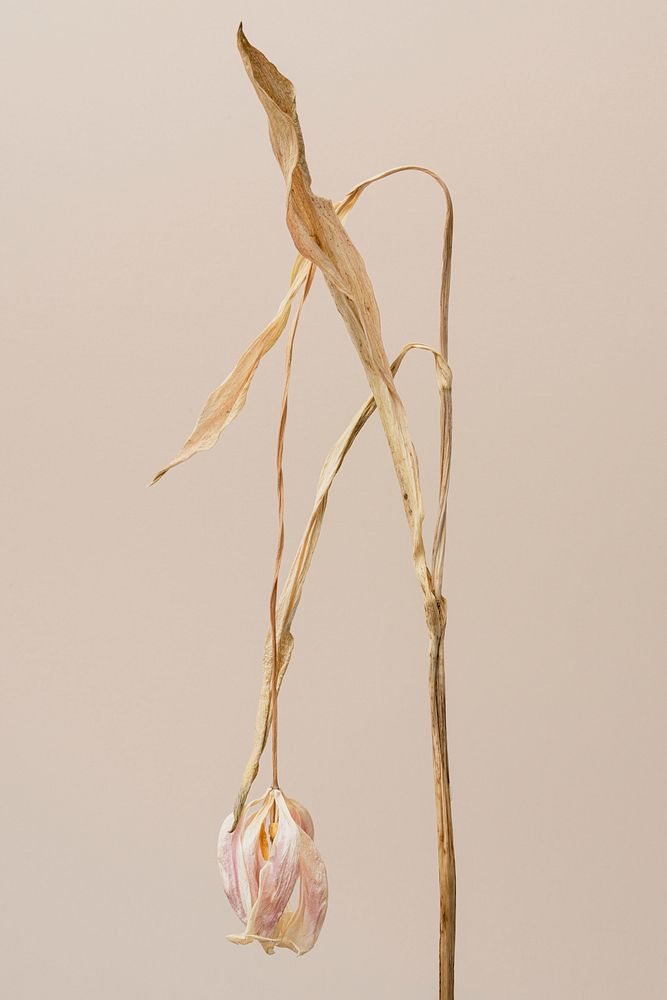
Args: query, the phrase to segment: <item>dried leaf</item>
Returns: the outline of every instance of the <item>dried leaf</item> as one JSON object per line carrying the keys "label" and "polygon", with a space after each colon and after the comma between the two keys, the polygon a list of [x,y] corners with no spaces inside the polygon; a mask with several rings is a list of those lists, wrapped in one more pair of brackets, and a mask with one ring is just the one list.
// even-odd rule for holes
{"label": "dried leaf", "polygon": [[294,298],[305,281],[309,270],[309,264],[300,256],[293,267],[290,287],[272,320],[241,357],[232,371],[221,385],[209,395],[192,433],[174,459],[156,474],[150,486],[156,484],[168,471],[192,457],[196,453],[213,447],[224,429],[238,414],[244,406],[251,381],[261,360],[275,344],[286,327]]}
{"label": "dried leaf", "polygon": [[[275,345],[286,328],[295,297],[306,281],[312,266],[299,254],[295,259],[290,278],[290,286],[274,317],[243,354],[227,378],[210,394],[203,407],[193,431],[176,456],[155,475],[150,485],[157,483],[167,472],[202,451],[212,448],[217,442],[225,427],[232,422],[244,407],[251,382],[262,359]],[[344,219],[357,200],[361,189],[352,201],[340,203],[336,208],[340,218]],[[309,288],[305,288],[304,299],[308,296]],[[365,186],[373,181],[368,180]]]}
{"label": "dried leaf", "polygon": [[363,365],[377,406],[391,453],[412,538],[414,563],[424,598],[427,619],[436,622],[438,611],[426,558],[422,534],[423,514],[417,459],[410,435],[404,406],[396,390],[381,335],[379,310],[363,260],[338,218],[331,201],[315,196],[312,192],[293,86],[260,51],[252,47],[239,27],[238,44],[247,71],[267,115],[272,146],[287,185],[287,224],[298,251],[321,270],[336,305],[344,320]]}

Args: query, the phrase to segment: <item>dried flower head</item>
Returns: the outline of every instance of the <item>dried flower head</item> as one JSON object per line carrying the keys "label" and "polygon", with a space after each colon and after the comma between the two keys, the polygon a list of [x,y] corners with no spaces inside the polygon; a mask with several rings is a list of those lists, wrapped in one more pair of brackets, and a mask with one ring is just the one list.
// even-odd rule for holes
{"label": "dried flower head", "polygon": [[[227,936],[232,943],[245,944],[258,940],[267,954],[273,954],[275,947],[285,947],[300,955],[312,949],[317,939],[327,910],[328,886],[324,863],[314,843],[314,825],[308,810],[295,800],[285,797],[279,789],[269,789],[263,798],[255,800],[243,809],[238,824],[232,830],[234,817],[231,813],[222,824],[218,844],[218,862],[226,894],[236,914],[245,925],[245,934]],[[296,907],[288,908],[294,894],[297,898]]]}

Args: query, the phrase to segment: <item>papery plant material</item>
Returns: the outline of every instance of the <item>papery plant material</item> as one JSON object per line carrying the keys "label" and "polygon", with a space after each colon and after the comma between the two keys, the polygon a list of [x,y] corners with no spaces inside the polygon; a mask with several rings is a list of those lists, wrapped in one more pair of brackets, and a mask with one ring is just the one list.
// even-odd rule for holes
{"label": "papery plant material", "polygon": [[[245,934],[227,936],[232,943],[247,944],[256,941],[271,955],[276,947],[288,948],[300,956],[314,947],[326,914],[328,899],[327,871],[314,842],[314,826],[308,810],[295,800],[286,797],[278,789],[269,789],[263,798],[255,800],[245,807],[237,824],[232,813],[223,821],[218,842],[218,861],[225,891],[234,912],[245,925]],[[296,890],[298,894],[298,904],[291,910],[289,903]]]}
{"label": "papery plant material", "polygon": [[174,467],[184,462],[198,452],[207,450],[214,446],[224,429],[238,414],[244,406],[251,381],[260,362],[281,336],[287,324],[294,299],[306,279],[309,270],[307,262],[300,257],[295,263],[291,276],[290,288],[280,305],[276,314],[269,324],[248,348],[224,382],[209,395],[192,433],[174,459],[156,474],[151,485],[155,483]]}
{"label": "papery plant material", "polygon": [[[440,999],[452,1000],[454,993],[455,875],[447,750],[443,646],[447,607],[441,591],[451,444],[451,374],[447,362],[447,319],[450,279],[453,216],[449,190],[437,174],[419,165],[398,167],[361,182],[337,205],[312,193],[292,84],[246,38],[239,28],[238,43],[244,65],[267,114],[271,143],[287,185],[287,225],[299,252],[292,271],[290,287],[273,320],[247,350],[223,384],[208,399],[192,435],[175,458],[153,480],[197,452],[211,447],[243,406],[256,367],[285,330],[293,300],[303,286],[301,305],[288,342],[278,450],[280,536],[272,596],[271,625],[265,648],[263,680],[252,752],[245,771],[234,811],[222,826],[228,870],[234,872],[233,842],[239,858],[246,857],[238,847],[257,813],[251,813],[260,801],[244,806],[267,740],[270,721],[274,727],[274,776],[277,693],[293,651],[291,627],[318,539],[331,485],[357,435],[377,407],[390,449],[411,534],[414,564],[423,597],[430,643],[429,672],[440,886]],[[292,347],[296,325],[316,267],[322,272],[366,372],[372,394],[335,444],[323,467],[312,512],[277,606],[276,593],[282,543],[282,448]],[[368,185],[406,169],[420,171],[432,177],[441,186],[446,203],[440,307],[440,350],[420,344],[407,344],[390,366],[382,341],[378,307],[363,261],[341,224]],[[440,479],[431,567],[427,560],[422,534],[423,510],[417,461],[404,408],[393,379],[407,353],[414,348],[429,351],[434,356],[440,400]],[[234,908],[247,925],[242,942],[262,938],[266,949],[282,944],[277,929],[271,937],[247,921],[257,899],[228,881],[224,884]],[[294,866],[278,852],[275,863],[288,874]]]}
{"label": "papery plant material", "polygon": [[[249,76],[267,116],[272,147],[287,185],[287,225],[299,253],[320,268],[365,370],[390,449],[412,538],[414,566],[421,587],[430,642],[430,678],[433,754],[436,795],[441,896],[440,961],[440,997],[452,998],[454,987],[455,876],[446,732],[443,647],[447,605],[441,594],[439,580],[433,580],[426,558],[422,532],[423,511],[417,459],[409,432],[405,410],[395,386],[381,336],[379,311],[363,259],[344,229],[330,201],[313,195],[292,85],[261,52],[250,45],[240,27],[238,38],[239,48]],[[442,458],[448,455],[447,404],[442,403],[441,479],[437,525],[443,525],[449,475]],[[444,529],[439,536],[436,529],[434,567],[443,565],[440,547],[444,545]],[[440,346],[446,361],[446,343]]]}
{"label": "papery plant material", "polygon": [[[261,361],[276,343],[286,328],[294,300],[312,272],[312,266],[298,254],[292,269],[289,289],[279,306],[275,316],[243,354],[230,374],[208,397],[191,434],[176,456],[154,476],[151,485],[155,484],[170,470],[202,451],[208,450],[216,444],[224,428],[231,423],[244,407],[251,382]],[[343,220],[354,202],[347,205],[343,203],[335,209]],[[308,295],[308,286],[304,298]]]}

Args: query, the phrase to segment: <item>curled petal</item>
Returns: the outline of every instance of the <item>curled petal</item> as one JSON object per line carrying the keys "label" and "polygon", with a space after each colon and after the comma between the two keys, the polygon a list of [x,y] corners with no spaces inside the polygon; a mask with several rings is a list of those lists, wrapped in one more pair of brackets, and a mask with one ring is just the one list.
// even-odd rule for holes
{"label": "curled petal", "polygon": [[251,943],[255,939],[249,936],[241,935],[227,935],[227,940],[235,944],[246,945]]}
{"label": "curled petal", "polygon": [[278,922],[286,908],[299,875],[300,837],[302,832],[292,817],[281,791],[273,790],[271,795],[278,809],[278,822],[275,837],[271,845],[268,859],[261,867],[259,874],[259,889],[257,898],[249,915],[246,930],[246,936],[255,936],[259,938],[271,938]]}
{"label": "curled petal", "polygon": [[253,815],[251,812],[252,804],[244,814],[243,820],[239,825],[241,832],[242,849],[247,871],[251,895],[253,903],[257,900],[262,862],[260,839],[267,816],[273,805],[273,791],[268,791],[262,800],[259,800],[259,808]]}
{"label": "curled petal", "polygon": [[257,935],[247,935],[227,935],[227,940],[234,944],[247,945],[257,941],[262,947],[266,954],[270,955],[274,954],[276,943],[274,940],[261,937]]}
{"label": "curled petal", "polygon": [[312,839],[314,839],[314,824],[311,816],[307,808],[295,799],[284,797],[293,818],[303,831]]}
{"label": "curled petal", "polygon": [[328,904],[328,883],[326,869],[320,854],[311,838],[302,830],[300,834],[300,888],[298,905],[296,911],[286,911],[278,925],[276,946],[289,948],[299,955],[304,954],[314,947],[325,917]]}
{"label": "curled petal", "polygon": [[218,843],[218,863],[226,895],[234,911],[241,921],[245,923],[252,904],[251,896],[246,867],[243,855],[241,837],[241,830],[238,826],[232,833],[233,813],[224,820],[220,831]]}
{"label": "curled petal", "polygon": [[223,887],[233,909],[241,921],[245,923],[257,894],[257,886],[253,892],[248,873],[248,867],[243,849],[243,838],[249,824],[258,813],[252,812],[265,800],[257,799],[249,803],[245,811],[243,821],[233,829],[234,813],[230,814],[224,821],[221,827],[218,840],[218,863],[223,882]]}

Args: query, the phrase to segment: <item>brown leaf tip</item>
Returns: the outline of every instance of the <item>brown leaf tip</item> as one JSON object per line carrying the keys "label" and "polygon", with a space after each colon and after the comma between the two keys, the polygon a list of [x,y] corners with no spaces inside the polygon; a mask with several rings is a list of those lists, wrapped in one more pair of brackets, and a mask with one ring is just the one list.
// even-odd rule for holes
{"label": "brown leaf tip", "polygon": [[165,467],[165,468],[159,471],[148,485],[149,488],[153,486],[162,479],[163,476],[169,471],[169,467]]}

